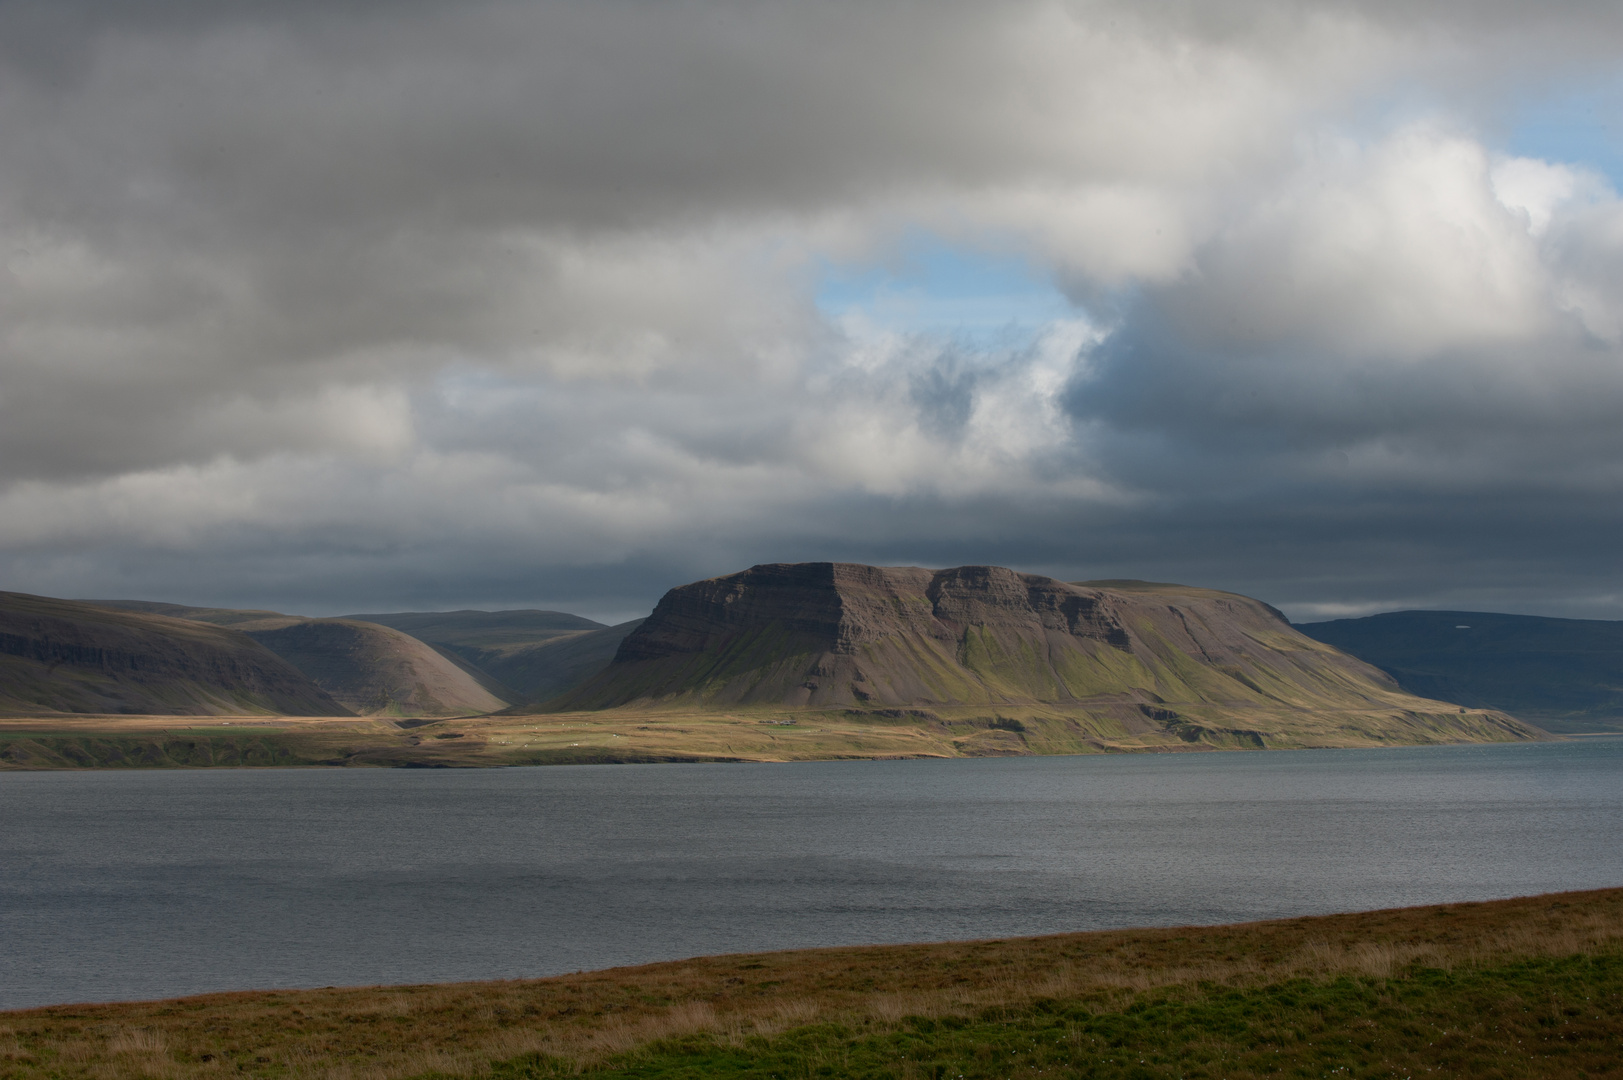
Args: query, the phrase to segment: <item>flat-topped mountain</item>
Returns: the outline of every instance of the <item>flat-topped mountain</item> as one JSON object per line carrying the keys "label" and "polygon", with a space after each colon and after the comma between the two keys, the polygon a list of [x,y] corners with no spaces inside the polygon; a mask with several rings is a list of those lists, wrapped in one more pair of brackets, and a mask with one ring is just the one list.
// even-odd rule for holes
{"label": "flat-topped mountain", "polygon": [[809,562],[765,565],[670,590],[645,622],[623,640],[609,668],[546,706],[554,711],[640,706],[729,708],[763,706],[880,711],[900,707],[960,708],[1068,716],[1121,731],[1170,732],[1190,741],[1244,736],[1259,746],[1288,729],[1319,745],[1334,745],[1337,729],[1395,742],[1545,737],[1541,731],[1504,715],[1413,697],[1376,668],[1297,632],[1273,607],[1243,596],[1200,588],[1129,581],[1069,583],[997,567],[971,566],[943,570]]}
{"label": "flat-topped mountain", "polygon": [[149,612],[117,610],[89,603],[5,592],[0,594],[0,713],[18,715],[49,713],[104,713],[190,715],[273,714],[299,716],[343,716],[350,712],[285,660],[241,632]]}
{"label": "flat-topped mountain", "polygon": [[1505,710],[1559,733],[1623,729],[1623,622],[1459,611],[1402,611],[1299,625],[1298,630],[1380,667],[1411,693],[1444,698],[1472,706]]}

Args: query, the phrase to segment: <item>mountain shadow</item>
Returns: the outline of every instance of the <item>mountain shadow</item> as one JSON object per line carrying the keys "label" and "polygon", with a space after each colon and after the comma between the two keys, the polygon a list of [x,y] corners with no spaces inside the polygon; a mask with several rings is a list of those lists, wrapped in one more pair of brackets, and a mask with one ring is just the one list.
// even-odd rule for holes
{"label": "mountain shadow", "polygon": [[289,663],[348,710],[358,715],[386,717],[435,717],[490,713],[504,708],[511,702],[488,684],[489,680],[431,645],[392,627],[349,619],[313,619],[267,611],[189,607],[149,601],[101,601],[107,605],[153,613],[168,614],[193,622],[230,627],[252,638]]}
{"label": "mountain shadow", "polygon": [[344,716],[351,712],[284,659],[240,631],[146,612],[113,609],[91,603],[0,592],[0,714],[80,713],[101,714]]}
{"label": "mountain shadow", "polygon": [[1400,611],[1359,618],[1297,624],[1297,630],[1376,665],[1410,693],[1455,701],[1469,706],[1502,710],[1556,732],[1623,730],[1623,622],[1568,619],[1463,611]]}
{"label": "mountain shadow", "polygon": [[575,615],[554,611],[523,609],[500,611],[415,612],[356,614],[345,618],[383,624],[415,636],[454,658],[480,677],[492,692],[512,702],[533,702],[569,690],[607,665],[613,658],[621,640],[643,620],[635,620],[612,627]]}

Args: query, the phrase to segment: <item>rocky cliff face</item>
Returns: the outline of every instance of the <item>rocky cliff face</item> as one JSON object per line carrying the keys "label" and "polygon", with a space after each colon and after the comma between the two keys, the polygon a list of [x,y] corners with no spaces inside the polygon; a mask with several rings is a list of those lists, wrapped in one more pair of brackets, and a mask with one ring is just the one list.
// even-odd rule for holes
{"label": "rocky cliff face", "polygon": [[348,711],[284,660],[237,631],[151,614],[107,609],[92,604],[12,593],[0,593],[0,713],[29,714],[59,712],[76,713],[348,715]]}
{"label": "rocky cliff face", "polygon": [[1078,706],[1131,727],[1176,724],[1192,712],[1218,707],[1227,714],[1305,710],[1456,713],[1458,708],[1406,695],[1380,670],[1297,633],[1277,611],[1254,599],[1213,590],[1138,582],[1067,582],[986,565],[933,570],[813,563],[768,565],[670,590],[647,621],[623,641],[613,663],[594,679],[549,704],[554,709],[607,708],[635,703],[672,705],[830,707],[1041,705]]}

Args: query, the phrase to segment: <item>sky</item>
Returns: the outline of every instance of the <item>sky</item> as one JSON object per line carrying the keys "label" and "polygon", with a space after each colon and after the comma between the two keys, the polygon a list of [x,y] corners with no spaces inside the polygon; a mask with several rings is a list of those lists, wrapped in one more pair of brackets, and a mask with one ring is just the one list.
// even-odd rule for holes
{"label": "sky", "polygon": [[988,562],[1072,580],[1131,577],[1231,589],[1270,601],[1298,621],[1418,607],[1623,619],[1623,36],[1616,2],[1412,2],[808,0],[0,0],[0,588],[58,596],[154,599],[301,613],[545,606],[613,622],[646,613],[668,587],[764,562],[831,560],[937,567]]}

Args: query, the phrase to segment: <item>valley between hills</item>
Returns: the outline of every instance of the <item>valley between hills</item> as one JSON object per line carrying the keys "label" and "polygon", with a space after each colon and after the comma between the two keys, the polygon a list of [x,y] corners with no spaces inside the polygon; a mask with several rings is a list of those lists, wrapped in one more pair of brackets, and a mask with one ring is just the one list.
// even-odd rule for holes
{"label": "valley between hills", "polygon": [[755,761],[1352,747],[1548,739],[1548,732],[1479,698],[1464,704],[1415,695],[1381,669],[1301,632],[1261,601],[1211,589],[1131,581],[1068,583],[991,566],[933,570],[813,563],[768,565],[671,589],[649,618],[611,627],[563,613],[545,611],[388,613],[325,619],[138,601],[76,601],[0,593],[0,769],[326,766],[441,767],[692,761]]}

